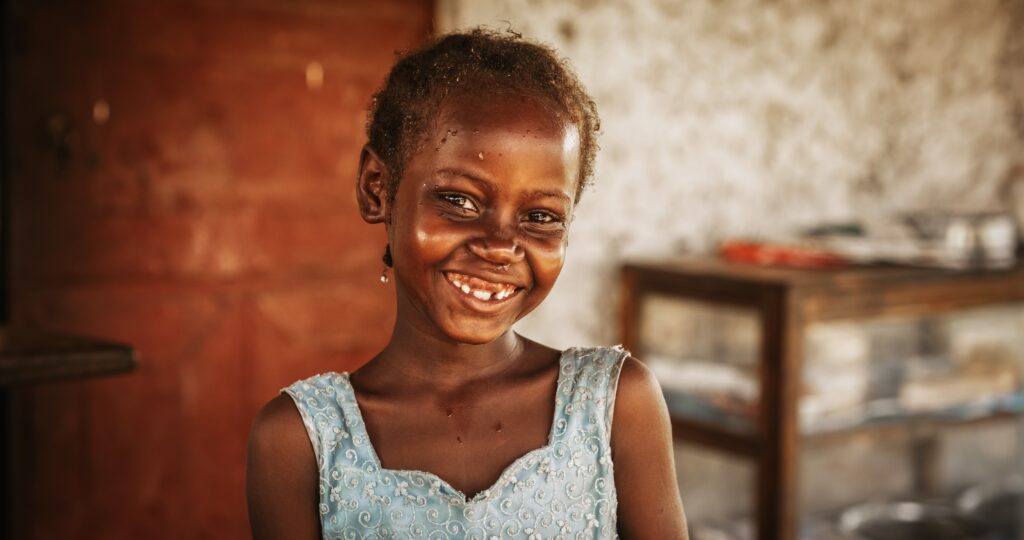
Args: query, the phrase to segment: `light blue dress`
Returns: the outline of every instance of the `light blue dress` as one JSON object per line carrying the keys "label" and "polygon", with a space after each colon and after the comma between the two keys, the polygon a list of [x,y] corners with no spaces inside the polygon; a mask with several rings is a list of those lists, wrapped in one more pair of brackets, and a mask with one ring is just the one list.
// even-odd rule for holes
{"label": "light blue dress", "polygon": [[320,476],[320,515],[324,539],[348,539],[421,538],[433,540],[510,538],[539,539],[616,538],[617,501],[610,447],[610,429],[618,375],[627,352],[617,348],[572,348],[562,352],[555,401],[555,412],[547,446],[526,453],[506,468],[494,485],[469,499],[433,473],[383,469],[366,431],[347,373],[324,373],[296,383],[282,390],[294,399],[315,450]]}

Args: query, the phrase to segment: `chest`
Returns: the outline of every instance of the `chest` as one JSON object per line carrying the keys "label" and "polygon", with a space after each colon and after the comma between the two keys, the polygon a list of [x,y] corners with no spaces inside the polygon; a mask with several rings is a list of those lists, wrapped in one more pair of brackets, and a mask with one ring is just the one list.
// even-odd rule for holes
{"label": "chest", "polygon": [[480,389],[471,396],[450,396],[446,398],[422,396],[418,399],[394,401],[368,399],[360,402],[367,434],[383,468],[395,470],[415,470],[433,473],[464,494],[471,496],[492,486],[507,467],[523,455],[548,444],[555,412],[555,381],[543,380],[508,388]]}

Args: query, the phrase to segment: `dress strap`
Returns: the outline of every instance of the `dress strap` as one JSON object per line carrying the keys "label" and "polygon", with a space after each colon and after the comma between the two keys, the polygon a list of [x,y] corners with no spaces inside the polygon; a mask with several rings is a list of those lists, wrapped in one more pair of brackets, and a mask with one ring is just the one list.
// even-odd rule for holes
{"label": "dress strap", "polygon": [[[369,441],[365,440],[365,431],[361,426],[362,419],[358,412],[354,395],[346,373],[332,373],[318,375],[297,382],[281,390],[292,398],[301,416],[314,449],[318,465],[321,471],[327,466],[339,464],[340,460],[356,467],[367,461]],[[325,458],[335,463],[324,463]]]}
{"label": "dress strap", "polygon": [[558,389],[556,395],[556,409],[552,434],[552,444],[582,437],[595,438],[603,444],[609,444],[612,418],[618,380],[622,365],[629,353],[620,346],[615,347],[575,348],[567,351],[561,360]]}

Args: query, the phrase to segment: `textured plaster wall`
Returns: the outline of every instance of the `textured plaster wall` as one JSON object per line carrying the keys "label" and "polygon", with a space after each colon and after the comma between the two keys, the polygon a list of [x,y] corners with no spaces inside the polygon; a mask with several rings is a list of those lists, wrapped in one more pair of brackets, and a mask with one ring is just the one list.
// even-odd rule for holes
{"label": "textured plaster wall", "polygon": [[482,24],[513,29],[551,44],[570,60],[598,103],[605,125],[595,184],[577,210],[566,269],[550,299],[520,325],[522,332],[554,345],[616,342],[616,267],[623,258],[711,250],[717,241],[735,235],[775,236],[815,222],[871,218],[882,213],[927,208],[975,209],[997,207],[1023,157],[1024,0],[832,1],[811,0],[767,1],[440,0],[436,6],[439,31]]}

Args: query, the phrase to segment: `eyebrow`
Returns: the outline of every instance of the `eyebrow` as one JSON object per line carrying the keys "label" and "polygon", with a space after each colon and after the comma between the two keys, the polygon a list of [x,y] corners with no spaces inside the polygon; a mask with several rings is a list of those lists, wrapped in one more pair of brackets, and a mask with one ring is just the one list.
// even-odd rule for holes
{"label": "eyebrow", "polygon": [[444,175],[459,176],[467,179],[476,184],[479,188],[488,193],[493,193],[494,189],[493,183],[486,179],[473,174],[461,169],[451,168],[443,168],[436,171],[435,175]]}
{"label": "eyebrow", "polygon": [[529,193],[530,197],[544,197],[559,198],[571,202],[571,198],[563,192],[557,191],[536,190]]}
{"label": "eyebrow", "polygon": [[[462,169],[452,168],[443,168],[436,171],[435,175],[449,175],[463,177],[477,185],[482,190],[489,194],[493,194],[495,190],[494,183],[487,179],[480,177]],[[555,190],[535,190],[527,193],[524,199],[539,197],[557,198],[562,199],[571,203],[572,199],[568,195],[563,192]]]}

